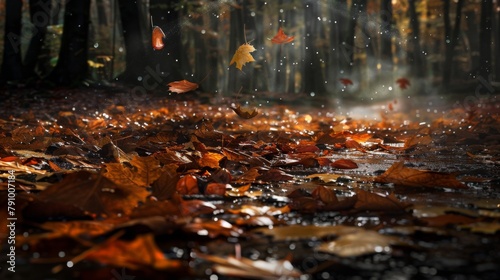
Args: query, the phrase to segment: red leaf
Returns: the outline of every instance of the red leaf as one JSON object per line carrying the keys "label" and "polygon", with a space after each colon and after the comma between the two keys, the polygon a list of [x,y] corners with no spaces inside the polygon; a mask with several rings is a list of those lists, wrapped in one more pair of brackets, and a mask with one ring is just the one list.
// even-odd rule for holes
{"label": "red leaf", "polygon": [[292,42],[294,40],[294,36],[287,36],[284,32],[281,27],[280,27],[277,33],[271,40],[272,43],[277,44],[284,44]]}
{"label": "red leaf", "polygon": [[399,86],[402,90],[407,89],[410,85],[410,81],[408,79],[404,78],[400,78],[396,80],[396,82]]}
{"label": "red leaf", "polygon": [[351,80],[347,78],[341,78],[339,79],[340,81],[344,86],[353,85],[353,84],[352,80]]}
{"label": "red leaf", "polygon": [[198,88],[198,84],[190,82],[186,80],[183,80],[179,81],[175,81],[168,84],[169,88],[169,91],[173,92],[178,93],[178,94],[187,92],[192,91]]}

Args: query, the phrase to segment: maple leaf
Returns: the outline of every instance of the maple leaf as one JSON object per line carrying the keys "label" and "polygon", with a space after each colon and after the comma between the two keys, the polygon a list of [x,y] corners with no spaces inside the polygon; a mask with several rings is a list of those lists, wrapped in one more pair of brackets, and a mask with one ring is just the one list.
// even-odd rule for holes
{"label": "maple leaf", "polygon": [[408,79],[404,78],[400,78],[396,80],[396,82],[402,90],[407,89],[410,85],[410,81]]}
{"label": "maple leaf", "polygon": [[129,168],[120,163],[109,163],[105,165],[107,172],[103,174],[111,180],[120,185],[123,184],[131,184],[143,187],[148,187],[156,180],[161,176],[162,170],[158,160],[154,156],[144,157],[135,156],[130,162],[133,168]]}
{"label": "maple leaf", "polygon": [[229,65],[231,65],[236,62],[236,67],[237,69],[242,70],[242,68],[246,63],[255,61],[255,60],[250,53],[256,50],[253,46],[247,43],[245,43],[240,46],[236,51]]}
{"label": "maple leaf", "polygon": [[393,164],[389,169],[379,176],[374,179],[375,182],[384,183],[393,183],[399,185],[414,187],[433,187],[456,188],[465,188],[467,187],[457,180],[453,174],[423,170],[419,170],[405,167],[403,162],[401,161]]}
{"label": "maple leaf", "polygon": [[353,161],[349,159],[338,159],[330,164],[332,167],[340,169],[354,169],[358,168],[358,165]]}
{"label": "maple leaf", "polygon": [[294,36],[288,36],[286,35],[281,27],[279,27],[279,29],[277,33],[271,40],[272,43],[275,44],[284,44],[292,42],[294,40]]}
{"label": "maple leaf", "polygon": [[235,107],[231,107],[236,114],[241,117],[245,119],[250,119],[258,115],[258,111],[257,108],[249,109],[247,109],[243,108],[239,105]]}
{"label": "maple leaf", "polygon": [[341,83],[345,86],[353,85],[353,83],[351,79],[347,78],[341,78],[339,79]]}
{"label": "maple leaf", "polygon": [[144,188],[140,188],[135,185],[125,184],[116,184],[109,179],[99,174],[86,171],[79,171],[77,172],[68,174],[63,180],[46,188],[46,189],[39,193],[38,197],[43,201],[48,202],[55,202],[69,205],[73,205],[81,209],[92,213],[114,215],[131,213],[140,201],[144,201],[150,193]]}
{"label": "maple leaf", "polygon": [[183,93],[187,92],[192,91],[198,88],[200,86],[196,83],[193,83],[189,81],[185,80],[180,80],[182,81],[177,81],[171,82],[168,84],[169,88],[169,91],[180,94]]}

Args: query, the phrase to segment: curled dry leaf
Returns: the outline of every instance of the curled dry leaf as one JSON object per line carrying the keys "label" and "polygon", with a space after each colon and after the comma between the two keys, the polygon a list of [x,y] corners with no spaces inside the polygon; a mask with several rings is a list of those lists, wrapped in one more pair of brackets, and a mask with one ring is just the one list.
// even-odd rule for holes
{"label": "curled dry leaf", "polygon": [[292,42],[294,40],[294,36],[287,36],[284,32],[281,26],[279,29],[277,33],[271,40],[272,43],[275,44],[284,44]]}
{"label": "curled dry leaf", "polygon": [[250,119],[258,115],[258,111],[255,107],[252,109],[247,108],[243,108],[239,105],[235,107],[231,107],[231,108],[236,114],[242,118],[246,119]]}
{"label": "curled dry leaf", "polygon": [[250,53],[256,50],[253,46],[247,43],[245,43],[240,46],[236,51],[229,65],[231,65],[236,62],[236,67],[237,69],[242,70],[242,68],[246,63],[255,61],[255,60]]}
{"label": "curled dry leaf", "polygon": [[384,183],[393,183],[399,185],[413,187],[432,187],[455,188],[465,188],[467,187],[457,180],[453,174],[408,168],[403,165],[405,164],[401,161],[395,163],[384,173],[374,179],[375,182]]}
{"label": "curled dry leaf", "polygon": [[171,82],[168,84],[169,88],[169,91],[180,94],[195,90],[196,89],[197,89],[199,85],[197,83],[193,83],[189,81],[185,80],[180,80],[182,81],[177,81]]}

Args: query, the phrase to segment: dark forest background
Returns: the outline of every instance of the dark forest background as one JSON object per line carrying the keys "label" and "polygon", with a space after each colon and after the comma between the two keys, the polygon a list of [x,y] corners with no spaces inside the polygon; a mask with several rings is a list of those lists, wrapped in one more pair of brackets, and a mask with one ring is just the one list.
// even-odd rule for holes
{"label": "dark forest background", "polygon": [[[3,40],[0,44],[2,63],[0,80],[3,86],[14,87],[102,85],[112,85],[116,82],[141,86],[147,91],[161,89],[169,82],[184,79],[199,83],[203,91],[224,94],[262,92],[297,93],[328,95],[346,91],[382,98],[395,89],[394,81],[402,76],[411,80],[411,90],[424,94],[443,90],[474,89],[480,82],[495,86],[500,79],[500,7],[491,0],[431,0],[427,1],[357,0],[278,0],[274,1],[252,0],[205,1],[51,0],[7,0],[0,2],[0,29]],[[244,38],[258,49],[253,54],[256,61],[248,64],[240,71],[228,64],[237,47],[246,42]],[[151,45],[151,18],[166,34],[164,50],[153,50]],[[287,35],[296,36],[293,44],[273,45],[269,39],[275,35],[280,26]],[[349,78],[355,83],[347,88],[339,82],[339,78]]]}

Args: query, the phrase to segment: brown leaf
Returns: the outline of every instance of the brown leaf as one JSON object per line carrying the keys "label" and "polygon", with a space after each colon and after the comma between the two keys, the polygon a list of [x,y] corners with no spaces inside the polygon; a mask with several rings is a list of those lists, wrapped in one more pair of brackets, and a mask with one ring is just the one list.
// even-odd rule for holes
{"label": "brown leaf", "polygon": [[291,175],[279,169],[273,168],[266,172],[262,175],[255,179],[260,180],[264,182],[272,182],[287,181],[292,180],[295,178]]}
{"label": "brown leaf", "polygon": [[399,185],[413,187],[432,187],[455,188],[465,188],[467,187],[457,180],[453,174],[422,170],[418,170],[405,167],[403,162],[401,161],[395,163],[384,173],[374,179],[375,182],[384,183],[393,183]]}
{"label": "brown leaf", "polygon": [[240,236],[243,232],[242,230],[226,221],[221,219],[214,221],[210,221],[204,222],[200,221],[188,224],[184,228],[185,231],[197,234],[201,236],[208,236],[212,238],[219,236],[232,237],[236,237]]}
{"label": "brown leaf", "polygon": [[258,115],[258,111],[255,107],[252,109],[247,108],[243,108],[239,105],[235,107],[231,107],[236,114],[242,118],[246,119],[250,119]]}
{"label": "brown leaf", "polygon": [[147,269],[168,270],[181,268],[181,264],[179,260],[170,260],[166,258],[164,253],[157,247],[152,234],[148,234],[146,235],[139,235],[133,241],[115,239],[107,240],[102,244],[90,249],[82,254],[85,259],[94,261],[118,267],[123,267],[134,270]]}
{"label": "brown leaf", "polygon": [[224,157],[224,155],[218,153],[210,152],[205,152],[199,160],[199,165],[203,167],[220,168],[220,164],[219,163]]}
{"label": "brown leaf", "polygon": [[356,190],[357,198],[356,204],[354,206],[355,209],[362,211],[404,211],[408,205],[400,202],[393,193],[385,196],[378,194],[372,193],[359,189]]}
{"label": "brown leaf", "polygon": [[192,91],[198,88],[198,84],[197,83],[193,83],[189,81],[185,80],[180,80],[182,81],[177,81],[171,82],[168,84],[169,88],[169,91],[180,94],[183,93],[187,92]]}
{"label": "brown leaf", "polygon": [[312,197],[316,199],[318,199],[326,204],[329,204],[338,202],[337,196],[336,196],[335,192],[330,189],[329,189],[324,186],[319,186],[313,190],[312,193]]}
{"label": "brown leaf", "polygon": [[40,193],[38,197],[42,200],[48,202],[56,202],[76,206],[83,210],[98,214],[106,214],[110,215],[129,214],[136,207],[138,203],[145,200],[149,193],[146,189],[135,185],[125,184],[116,184],[102,175],[85,171],[79,171],[77,172],[68,174],[63,180],[48,187]]}
{"label": "brown leaf", "polygon": [[340,159],[331,163],[330,165],[335,168],[342,169],[354,169],[358,168],[358,165],[353,161],[349,159]]}
{"label": "brown leaf", "polygon": [[118,184],[134,184],[138,186],[144,187],[148,187],[156,180],[161,176],[162,170],[158,160],[152,156],[147,157],[143,157],[135,156],[131,162],[132,168],[127,167],[120,163],[109,163],[105,165],[107,171],[104,175],[111,180]]}
{"label": "brown leaf", "polygon": [[174,164],[168,164],[161,169],[161,174],[159,178],[152,183],[152,195],[159,200],[163,200],[170,199],[176,190],[176,185],[180,178],[177,172],[178,165]]}

